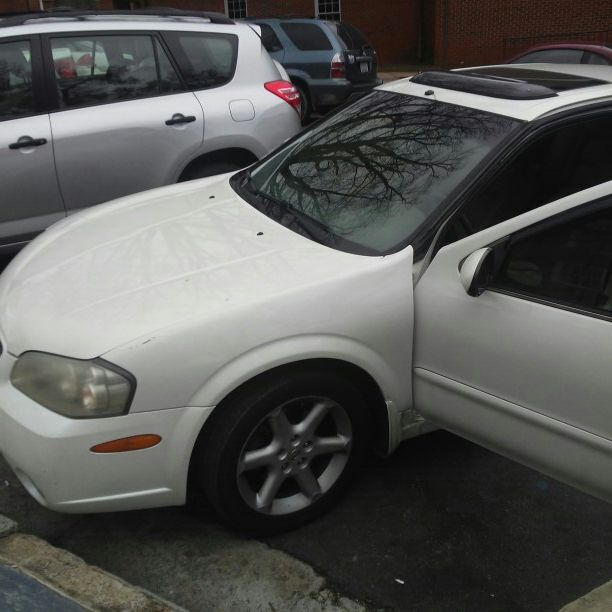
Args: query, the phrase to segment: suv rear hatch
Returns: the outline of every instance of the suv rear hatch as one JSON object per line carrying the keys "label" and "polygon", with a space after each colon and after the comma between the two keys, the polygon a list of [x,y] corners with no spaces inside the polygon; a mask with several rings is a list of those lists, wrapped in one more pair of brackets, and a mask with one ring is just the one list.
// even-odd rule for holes
{"label": "suv rear hatch", "polygon": [[327,25],[341,42],[344,48],[343,55],[345,64],[346,78],[353,83],[368,83],[377,80],[377,55],[374,49],[357,28],[345,22],[328,22]]}

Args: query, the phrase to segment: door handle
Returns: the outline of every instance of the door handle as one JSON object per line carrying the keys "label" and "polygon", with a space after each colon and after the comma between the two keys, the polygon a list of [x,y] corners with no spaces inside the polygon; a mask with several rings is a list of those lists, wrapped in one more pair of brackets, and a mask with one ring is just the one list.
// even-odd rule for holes
{"label": "door handle", "polygon": [[13,150],[17,149],[38,146],[45,145],[48,141],[44,138],[34,139],[28,136],[20,137],[17,142],[9,144],[9,149]]}
{"label": "door handle", "polygon": [[185,116],[179,113],[173,115],[171,119],[165,121],[165,124],[169,126],[179,124],[189,123],[197,121],[195,116]]}

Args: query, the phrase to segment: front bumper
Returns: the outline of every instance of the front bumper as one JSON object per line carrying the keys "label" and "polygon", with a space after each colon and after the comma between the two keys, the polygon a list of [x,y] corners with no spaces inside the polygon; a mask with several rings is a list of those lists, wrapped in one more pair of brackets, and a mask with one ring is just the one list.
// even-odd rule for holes
{"label": "front bumper", "polygon": [[[0,358],[0,451],[29,493],[43,505],[53,510],[71,513],[117,511],[183,504],[186,498],[188,467],[195,440],[213,407],[185,407],[131,414],[109,418],[74,420],[51,412],[16,390],[8,381],[14,358],[6,354]],[[92,453],[89,449],[96,444],[137,434],[157,434],[163,439],[158,445],[148,449],[128,452],[101,454]]]}

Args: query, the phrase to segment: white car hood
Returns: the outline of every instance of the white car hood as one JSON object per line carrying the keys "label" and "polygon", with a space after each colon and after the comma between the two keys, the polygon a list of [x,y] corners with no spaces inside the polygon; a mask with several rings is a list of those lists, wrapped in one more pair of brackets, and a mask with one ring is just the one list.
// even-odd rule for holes
{"label": "white car hood", "polygon": [[240,199],[228,184],[228,176],[223,176],[159,189],[114,201],[68,218],[45,232],[21,252],[0,277],[0,329],[8,351],[16,356],[27,350],[38,350],[80,358],[93,358],[137,338],[190,318],[197,322],[233,308],[248,309],[249,304],[309,284],[318,284],[371,264],[378,259],[343,253],[318,244],[279,225]]}

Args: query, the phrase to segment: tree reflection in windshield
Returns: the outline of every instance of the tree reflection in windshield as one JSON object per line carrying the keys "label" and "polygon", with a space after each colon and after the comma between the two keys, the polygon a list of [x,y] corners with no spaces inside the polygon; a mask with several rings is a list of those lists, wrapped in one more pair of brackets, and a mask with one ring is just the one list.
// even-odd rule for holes
{"label": "tree reflection in windshield", "polygon": [[306,132],[303,136],[255,169],[252,174],[253,185],[262,194],[284,203],[324,224],[336,235],[379,252],[386,252],[409,237],[453,189],[518,122],[482,111],[389,92],[376,92]]}

